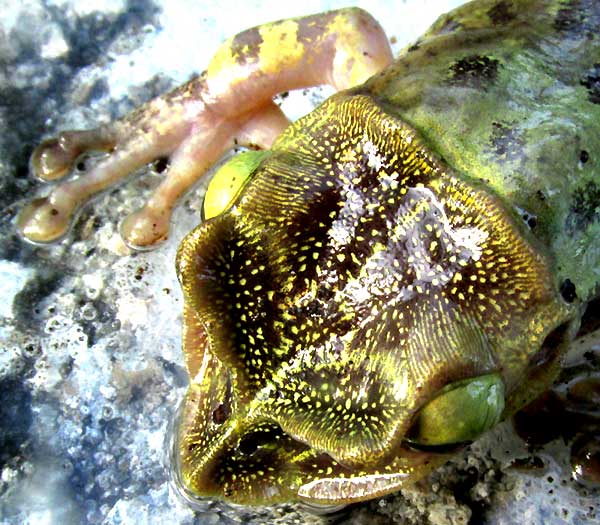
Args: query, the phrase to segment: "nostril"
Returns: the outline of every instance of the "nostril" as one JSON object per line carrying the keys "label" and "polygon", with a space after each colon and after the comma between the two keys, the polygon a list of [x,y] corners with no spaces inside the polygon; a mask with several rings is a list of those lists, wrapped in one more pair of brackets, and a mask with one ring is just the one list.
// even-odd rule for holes
{"label": "nostril", "polygon": [[212,415],[212,420],[215,424],[220,425],[224,423],[228,418],[230,413],[229,407],[222,403],[213,410]]}

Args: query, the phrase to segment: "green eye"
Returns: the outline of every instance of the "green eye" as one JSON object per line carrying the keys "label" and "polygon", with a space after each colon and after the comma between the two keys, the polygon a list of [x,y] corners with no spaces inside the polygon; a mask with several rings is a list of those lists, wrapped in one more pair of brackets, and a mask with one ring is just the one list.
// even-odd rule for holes
{"label": "green eye", "polygon": [[477,438],[480,434],[494,426],[499,421],[504,409],[504,384],[499,374],[491,374],[456,382],[446,386],[439,395],[422,408],[415,423],[407,437],[410,441],[418,445],[432,446],[456,444],[471,441]]}
{"label": "green eye", "polygon": [[205,220],[218,216],[230,207],[250,179],[256,168],[263,159],[270,154],[270,151],[245,151],[235,156],[220,168],[213,177],[208,186],[204,199],[203,211]]}

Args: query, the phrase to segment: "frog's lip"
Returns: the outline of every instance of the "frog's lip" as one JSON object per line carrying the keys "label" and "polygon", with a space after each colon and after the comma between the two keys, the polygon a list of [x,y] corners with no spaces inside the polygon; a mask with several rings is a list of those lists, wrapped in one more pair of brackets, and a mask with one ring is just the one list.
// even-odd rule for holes
{"label": "frog's lip", "polygon": [[350,506],[347,504],[321,504],[305,501],[300,501],[298,505],[304,510],[305,510],[311,514],[319,516],[327,516],[330,520],[333,514],[339,513],[345,509],[346,509]]}
{"label": "frog's lip", "polygon": [[[164,451],[163,460],[166,462],[164,466],[168,474],[169,492],[178,502],[196,512],[208,512],[214,510],[215,498],[207,496],[200,496],[191,491],[183,482],[180,456],[178,452],[179,447],[178,430],[184,410],[185,402],[185,395],[180,401],[168,424],[164,444]],[[235,513],[239,513],[239,509],[245,508],[245,506],[221,500],[219,502],[221,509],[230,509]]]}
{"label": "frog's lip", "polygon": [[[180,456],[177,452],[179,444],[178,434],[177,430],[182,416],[186,398],[182,398],[169,422],[164,443],[165,449],[164,458],[166,462],[165,467],[168,473],[169,491],[180,502],[196,512],[206,512],[213,508],[215,498],[198,496],[189,489],[183,481],[181,474],[181,467]],[[308,501],[298,501],[299,507],[313,515],[322,516],[329,516],[341,512],[350,505],[347,504],[320,504]],[[233,509],[245,508],[246,506],[220,500],[220,505]]]}
{"label": "frog's lip", "polygon": [[182,397],[175,411],[170,419],[165,436],[163,457],[166,463],[164,466],[168,473],[169,492],[174,495],[178,501],[195,511],[204,512],[208,511],[210,507],[211,499],[207,497],[200,497],[189,490],[183,481],[181,474],[182,470],[181,467],[180,456],[177,451],[179,446],[178,431],[183,412],[183,408],[185,404],[185,397]]}

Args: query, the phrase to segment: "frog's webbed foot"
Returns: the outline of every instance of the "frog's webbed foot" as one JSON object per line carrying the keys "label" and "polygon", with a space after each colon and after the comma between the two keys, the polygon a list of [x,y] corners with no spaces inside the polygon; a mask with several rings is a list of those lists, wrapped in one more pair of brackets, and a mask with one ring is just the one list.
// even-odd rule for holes
{"label": "frog's webbed foot", "polygon": [[277,106],[268,101],[260,107],[241,115],[225,115],[203,100],[207,95],[206,79],[202,77],[192,81],[182,90],[176,90],[151,102],[122,120],[96,130],[63,132],[59,137],[45,141],[33,153],[31,163],[32,172],[43,180],[56,180],[68,174],[81,154],[90,151],[107,151],[108,155],[83,175],[57,184],[46,197],[34,200],[21,212],[18,226],[24,237],[33,242],[45,243],[54,241],[66,235],[75,212],[90,198],[121,180],[130,173],[160,157],[170,157],[170,166],[164,179],[143,208],[126,217],[121,229],[125,242],[133,248],[147,248],[167,238],[171,211],[176,201],[224,152],[235,144],[267,148],[289,122]]}
{"label": "frog's webbed foot", "polygon": [[143,134],[132,115],[127,119],[93,130],[63,132],[57,137],[45,141],[33,151],[30,163],[31,171],[41,180],[54,181],[62,178],[69,174],[80,155],[89,151],[105,151],[109,153],[87,173],[71,180],[59,182],[46,197],[35,199],[21,212],[18,221],[18,227],[23,236],[33,242],[43,243],[55,241],[67,233],[73,216],[82,204],[94,195],[120,180],[132,171],[159,156],[161,150],[157,148],[158,139],[157,134],[150,132]]}
{"label": "frog's webbed foot", "polygon": [[358,9],[346,9],[325,14],[276,22],[245,31],[225,42],[218,50],[204,74],[185,85],[148,103],[121,120],[94,130],[66,132],[41,144],[32,154],[31,171],[42,180],[57,180],[68,174],[81,154],[94,150],[107,151],[108,155],[84,175],[57,184],[46,197],[33,201],[22,211],[18,220],[19,231],[29,241],[41,243],[53,242],[66,234],[77,210],[90,198],[121,180],[130,173],[160,157],[169,157],[170,165],[164,179],[142,208],[125,219],[120,230],[126,243],[134,248],[148,248],[167,238],[171,213],[178,198],[189,189],[224,152],[236,145],[267,148],[289,123],[272,99],[275,94],[292,89],[328,83],[339,89],[357,85],[391,62],[391,51],[381,27],[366,13]]}

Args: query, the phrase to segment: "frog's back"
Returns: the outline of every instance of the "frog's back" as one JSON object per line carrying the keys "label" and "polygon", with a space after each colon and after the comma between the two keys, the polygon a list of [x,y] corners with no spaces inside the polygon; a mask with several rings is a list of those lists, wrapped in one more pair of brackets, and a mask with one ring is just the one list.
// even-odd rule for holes
{"label": "frog's back", "polygon": [[554,255],[559,279],[574,281],[579,298],[586,300],[598,294],[600,278],[597,273],[600,262],[600,213],[600,3],[595,0],[495,0],[468,4],[440,18],[422,38],[404,52],[392,66],[356,91],[368,94],[386,110],[416,128],[434,151],[459,173],[480,181],[495,191],[525,219],[532,231]]}

